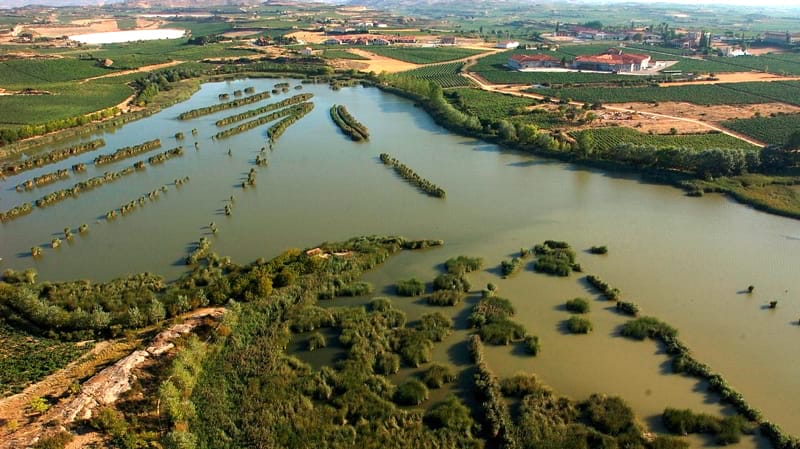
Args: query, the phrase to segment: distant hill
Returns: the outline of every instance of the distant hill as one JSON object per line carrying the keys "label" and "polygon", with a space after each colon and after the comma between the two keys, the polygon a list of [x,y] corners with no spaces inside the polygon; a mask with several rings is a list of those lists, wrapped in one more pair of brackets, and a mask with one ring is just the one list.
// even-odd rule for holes
{"label": "distant hill", "polygon": [[124,0],[2,0],[0,3],[0,9],[8,9],[22,7],[30,5],[55,6],[100,6],[105,4],[120,3]]}

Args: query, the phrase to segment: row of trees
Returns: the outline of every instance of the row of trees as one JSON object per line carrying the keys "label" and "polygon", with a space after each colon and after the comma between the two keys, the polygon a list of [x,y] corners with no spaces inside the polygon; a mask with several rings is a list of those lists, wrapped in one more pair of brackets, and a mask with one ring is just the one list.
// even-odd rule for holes
{"label": "row of trees", "polygon": [[94,150],[105,145],[104,139],[95,139],[65,148],[51,151],[41,154],[16,162],[4,164],[1,171],[3,173],[15,174],[54,163],[71,157],[77,155]]}
{"label": "row of trees", "polygon": [[270,142],[275,142],[285,131],[290,126],[312,111],[315,103],[307,102],[304,103],[291,114],[277,123],[269,127],[267,131],[267,136]]}
{"label": "row of trees", "polygon": [[214,135],[215,140],[229,137],[246,131],[259,126],[270,122],[276,119],[289,116],[294,116],[304,111],[309,103],[302,103],[299,105],[282,109],[246,122],[240,124],[234,127],[219,132]]}
{"label": "row of trees", "polygon": [[113,153],[109,154],[98,155],[93,161],[95,165],[100,165],[109,163],[134,156],[160,147],[161,145],[160,139],[154,139],[136,145],[120,148]]}
{"label": "row of trees", "polygon": [[69,177],[69,171],[66,169],[61,169],[56,171],[47,173],[27,180],[17,185],[15,189],[18,193],[24,190],[31,190],[36,187],[56,182],[62,179]]}
{"label": "row of trees", "polygon": [[364,125],[359,122],[349,113],[344,105],[338,105],[334,104],[330,110],[330,115],[335,124],[354,141],[359,141],[368,140],[369,136],[368,130]]}
{"label": "row of trees", "polygon": [[439,198],[446,198],[446,192],[442,188],[423,178],[410,168],[386,153],[382,153],[379,155],[381,162],[393,168],[396,173],[401,177],[427,194]]}
{"label": "row of trees", "polygon": [[238,114],[227,117],[216,121],[215,125],[219,127],[223,126],[243,120],[247,118],[259,115],[278,109],[295,104],[304,102],[310,100],[313,96],[313,94],[308,93],[293,96],[289,98]]}
{"label": "row of trees", "polygon": [[238,107],[245,105],[254,103],[268,98],[271,96],[269,92],[262,92],[257,94],[223,103],[215,104],[208,106],[187,111],[179,114],[178,118],[181,120],[188,120],[225,110]]}

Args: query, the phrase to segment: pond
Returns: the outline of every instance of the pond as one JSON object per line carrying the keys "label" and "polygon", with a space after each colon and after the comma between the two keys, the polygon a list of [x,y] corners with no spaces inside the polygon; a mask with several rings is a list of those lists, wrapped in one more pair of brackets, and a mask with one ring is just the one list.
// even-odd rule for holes
{"label": "pond", "polygon": [[[520,249],[551,238],[571,242],[586,273],[594,273],[623,291],[624,299],[638,303],[645,312],[677,327],[697,358],[723,374],[751,403],[788,431],[800,435],[800,402],[791,399],[800,391],[800,338],[797,265],[800,260],[800,227],[797,221],[758,212],[715,195],[689,199],[675,188],[643,183],[631,176],[597,171],[507,151],[487,143],[449,133],[410,101],[371,88],[355,87],[332,91],[325,85],[304,85],[255,104],[186,121],[177,120],[179,112],[219,102],[218,95],[253,86],[258,93],[283,80],[297,86],[297,80],[250,79],[206,84],[190,100],[103,135],[107,146],[62,162],[13,176],[1,182],[0,209],[5,210],[106,171],[119,170],[153,154],[183,144],[184,155],[4,224],[0,225],[0,269],[36,267],[41,279],[108,278],[149,270],[173,279],[183,272],[186,252],[202,235],[211,238],[213,250],[242,263],[272,256],[289,247],[302,248],[363,234],[398,234],[413,238],[444,239],[444,248],[400,255],[365,277],[382,290],[413,275],[431,281],[444,260],[459,254],[484,257],[486,269],[472,276],[474,290],[494,281],[519,310],[516,319],[543,340],[543,353],[535,358],[514,353],[511,347],[487,347],[487,358],[500,375],[532,371],[562,394],[581,399],[594,391],[621,395],[656,429],[659,413],[668,406],[723,413],[694,380],[668,374],[667,359],[652,342],[631,342],[615,336],[623,320],[573,275],[567,279],[538,275],[526,268],[510,279],[500,280],[496,267]],[[266,125],[226,139],[213,140],[218,119],[302,92],[314,93],[315,110],[287,130],[267,154],[269,167],[257,167],[253,161],[266,144]],[[595,331],[587,336],[564,335],[561,325],[568,316],[559,306],[574,296],[590,297]],[[379,162],[378,154],[386,152],[447,191],[446,200],[425,196]],[[369,128],[371,139],[363,144],[350,141],[332,123],[328,111],[333,103],[346,105],[350,113]],[[162,149],[99,167],[89,164],[96,155],[155,138],[161,138]],[[13,187],[29,178],[77,163],[85,161],[88,171],[31,191],[16,192]],[[107,221],[106,212],[167,184],[168,192],[126,215]],[[437,358],[463,364],[463,329],[436,348]],[[51,238],[87,223],[90,230],[51,250]],[[395,302],[413,318],[432,308],[400,297]],[[252,168],[256,168],[257,186],[243,190],[240,185]],[[608,245],[609,255],[594,256],[584,251],[594,245]],[[232,195],[236,198],[231,216],[222,211]],[[33,245],[44,247],[43,257],[29,257]],[[187,175],[191,181],[177,188],[172,181]],[[777,309],[764,308],[771,299],[780,301]],[[464,316],[462,308],[448,310],[454,317]],[[752,295],[741,292],[752,283],[756,288]],[[180,131],[186,136],[181,142],[173,136]],[[211,234],[211,221],[220,232]]]}
{"label": "pond", "polygon": [[69,36],[70,39],[86,44],[101,44],[118,43],[139,41],[163,39],[176,39],[184,36],[186,30],[180,29],[156,29],[152,30],[134,30],[92,33]]}

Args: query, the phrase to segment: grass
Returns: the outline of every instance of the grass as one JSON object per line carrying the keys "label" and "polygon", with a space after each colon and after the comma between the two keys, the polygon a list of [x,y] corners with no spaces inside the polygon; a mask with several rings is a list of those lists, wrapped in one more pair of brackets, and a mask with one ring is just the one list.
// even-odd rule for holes
{"label": "grass", "polygon": [[701,191],[726,193],[738,201],[752,206],[757,209],[771,213],[794,218],[800,218],[800,177],[774,177],[757,174],[748,174],[735,177],[718,178],[713,181],[692,180],[690,187]]}
{"label": "grass", "polygon": [[726,121],[722,123],[725,127],[768,144],[772,144],[781,145],[786,142],[790,134],[800,128],[800,114],[779,114],[774,116],[762,117],[755,117],[747,119],[735,119]]}
{"label": "grass", "polygon": [[75,343],[59,341],[45,338],[33,337],[12,328],[0,321],[0,397],[20,392],[28,385],[36,382],[51,373],[62,368],[72,361],[76,359],[92,346],[88,345],[79,348]]}
{"label": "grass", "polygon": [[419,48],[403,47],[375,46],[369,46],[366,50],[379,55],[411,63],[422,64],[445,62],[468,57],[483,53],[482,51],[456,47]]}
{"label": "grass", "polygon": [[168,40],[158,40],[104,45],[101,49],[91,52],[93,57],[108,58],[114,61],[114,68],[136,68],[144,66],[169,62],[176,60],[195,61],[207,58],[226,57],[234,57],[252,55],[254,50],[249,50],[238,48],[232,48],[230,43],[220,43],[205,45],[190,45],[186,43],[189,39],[172,39]]}

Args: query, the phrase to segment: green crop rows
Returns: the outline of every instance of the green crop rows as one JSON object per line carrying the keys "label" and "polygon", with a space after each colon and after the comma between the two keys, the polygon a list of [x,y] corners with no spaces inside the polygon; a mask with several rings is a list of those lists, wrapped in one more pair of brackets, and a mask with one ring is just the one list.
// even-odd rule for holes
{"label": "green crop rows", "polygon": [[573,132],[572,135],[576,137],[582,133],[588,133],[592,136],[596,150],[609,150],[624,142],[636,145],[646,145],[660,148],[673,147],[681,147],[695,150],[714,149],[755,149],[755,147],[734,137],[719,133],[672,135],[654,135],[642,133],[630,128],[618,127],[609,127]]}
{"label": "green crop rows", "polygon": [[768,144],[773,144],[780,145],[786,142],[790,134],[796,131],[800,130],[800,114],[778,114],[778,115],[767,117],[755,117],[747,119],[736,119],[723,122],[723,126]]}
{"label": "green crop rows", "polygon": [[427,66],[405,72],[404,74],[431,81],[445,88],[454,87],[471,86],[471,82],[460,74],[461,69],[465,63],[459,62]]}

